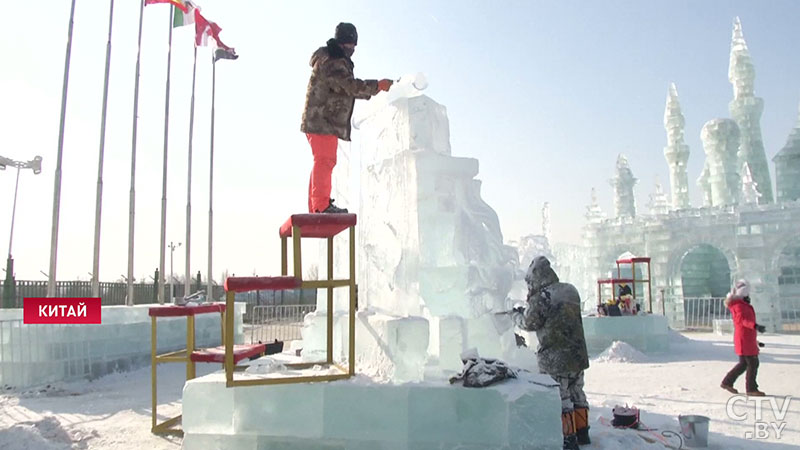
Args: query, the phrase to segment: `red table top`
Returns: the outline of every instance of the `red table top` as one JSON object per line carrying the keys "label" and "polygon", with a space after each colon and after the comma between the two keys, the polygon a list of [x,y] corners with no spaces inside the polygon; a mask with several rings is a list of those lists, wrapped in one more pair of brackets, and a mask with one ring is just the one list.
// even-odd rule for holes
{"label": "red table top", "polygon": [[616,263],[619,264],[626,264],[644,262],[648,262],[648,264],[651,260],[651,258],[649,257],[632,257],[634,258],[629,258],[617,260]]}
{"label": "red table top", "polygon": [[[190,356],[191,360],[195,362],[210,362],[223,363],[225,354],[225,346],[219,346],[217,347],[194,351]],[[234,363],[238,363],[240,360],[254,356],[266,352],[266,344],[253,344],[251,345],[234,345],[233,353],[234,357]]]}
{"label": "red table top", "polygon": [[204,304],[196,306],[184,306],[172,305],[156,306],[149,308],[149,316],[154,317],[165,317],[190,316],[207,313],[219,313],[224,311],[226,306],[225,303],[214,303],[210,304]]}
{"label": "red table top", "polygon": [[356,226],[357,218],[356,214],[337,214],[317,213],[315,214],[294,214],[280,227],[279,232],[280,237],[288,237],[292,236],[292,226],[300,226],[301,237],[320,238],[325,238],[332,237],[344,230],[352,226]]}
{"label": "red table top", "polygon": [[278,276],[274,277],[229,277],[225,280],[224,287],[227,292],[245,292],[257,290],[274,290],[295,289],[301,286],[301,281],[293,276]]}

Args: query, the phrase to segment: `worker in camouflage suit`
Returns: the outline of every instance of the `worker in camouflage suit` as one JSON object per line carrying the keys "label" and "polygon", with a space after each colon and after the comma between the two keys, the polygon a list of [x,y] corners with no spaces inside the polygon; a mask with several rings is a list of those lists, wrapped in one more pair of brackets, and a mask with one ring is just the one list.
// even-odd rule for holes
{"label": "worker in camouflage suit", "polygon": [[352,57],[358,38],[356,27],[349,23],[340,23],[336,28],[334,38],[327,41],[326,46],[321,47],[313,53],[310,62],[312,71],[308,85],[305,106],[302,118],[301,130],[305,133],[310,144],[314,161],[309,184],[309,197],[308,206],[309,212],[338,213],[346,213],[347,209],[336,207],[330,197],[331,189],[331,175],[336,162],[338,139],[350,141],[352,113],[356,99],[367,99],[381,91],[388,91],[393,81],[387,79],[379,80],[362,80],[354,77]]}
{"label": "worker in camouflage suit", "polygon": [[561,283],[546,257],[538,256],[532,261],[525,278],[529,288],[526,308],[516,308],[512,315],[516,325],[527,331],[535,331],[539,342],[537,354],[540,371],[549,375],[560,385],[560,393],[562,404],[562,426],[564,437],[564,449],[573,450],[590,443],[588,431],[588,403],[583,389],[584,383],[584,370],[589,367],[588,355],[581,318],[581,303],[579,293],[573,285],[568,283]]}

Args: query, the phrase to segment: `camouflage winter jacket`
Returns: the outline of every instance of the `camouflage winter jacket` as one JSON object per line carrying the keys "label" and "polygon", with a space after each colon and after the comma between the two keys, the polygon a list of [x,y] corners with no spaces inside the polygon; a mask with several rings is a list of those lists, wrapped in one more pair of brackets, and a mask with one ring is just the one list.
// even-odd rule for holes
{"label": "camouflage winter jacket", "polygon": [[301,131],[312,134],[335,135],[340,139],[349,141],[351,132],[351,120],[355,99],[368,99],[379,92],[377,80],[361,80],[354,77],[353,69],[354,65],[351,59],[345,55],[341,47],[332,39],[327,42],[327,46],[320,48],[313,53],[310,62],[312,72],[308,85],[305,106],[302,119]]}
{"label": "camouflage winter jacket", "polygon": [[535,331],[539,342],[537,354],[540,371],[553,375],[580,371],[590,367],[582,323],[580,297],[575,287],[568,283],[561,283],[545,257],[538,257],[533,260],[526,276],[529,288],[527,306],[522,314],[515,314],[514,319],[519,327],[528,331]]}

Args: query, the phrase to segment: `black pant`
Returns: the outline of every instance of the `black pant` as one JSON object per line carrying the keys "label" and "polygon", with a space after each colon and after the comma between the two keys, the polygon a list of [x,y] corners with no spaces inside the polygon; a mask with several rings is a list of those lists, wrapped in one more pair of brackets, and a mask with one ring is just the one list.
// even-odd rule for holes
{"label": "black pant", "polygon": [[759,360],[757,355],[754,356],[739,356],[739,361],[727,374],[723,380],[723,384],[730,386],[732,386],[740,375],[746,371],[746,392],[753,392],[758,390],[758,386],[756,379],[759,364]]}

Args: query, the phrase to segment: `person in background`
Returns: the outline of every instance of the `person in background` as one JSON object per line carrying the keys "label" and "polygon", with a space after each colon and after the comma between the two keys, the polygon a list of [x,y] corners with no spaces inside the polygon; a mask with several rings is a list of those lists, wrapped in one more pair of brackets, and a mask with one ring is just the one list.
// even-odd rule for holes
{"label": "person in background", "polygon": [[735,352],[739,357],[739,361],[727,374],[722,381],[721,387],[734,394],[738,394],[738,390],[732,387],[739,376],[746,372],[746,392],[748,396],[765,396],[763,392],[759,391],[756,379],[759,365],[758,357],[760,344],[757,340],[757,332],[765,332],[767,328],[756,323],[756,316],[750,300],[750,287],[748,282],[743,279],[736,282],[731,292],[726,297],[724,304],[730,309],[734,326],[734,344]]}
{"label": "person in background", "polygon": [[589,362],[581,315],[581,301],[578,291],[572,284],[560,282],[547,257],[539,256],[532,260],[525,278],[529,288],[526,307],[515,308],[511,315],[515,324],[524,330],[535,331],[539,342],[537,353],[539,370],[551,376],[559,385],[562,407],[562,430],[564,437],[563,446],[564,450],[577,450],[579,445],[590,445],[588,418],[588,401],[583,390],[584,382],[584,370],[589,367]]}
{"label": "person in background", "polygon": [[312,150],[313,162],[309,185],[308,211],[312,213],[347,213],[346,209],[335,206],[330,196],[331,190],[331,175],[336,162],[338,140],[350,141],[351,121],[355,99],[368,99],[381,91],[388,91],[392,84],[390,79],[374,80],[362,80],[354,77],[352,56],[358,41],[358,35],[355,26],[349,23],[339,23],[335,30],[335,36],[312,54],[310,62],[312,71],[308,85],[304,110],[302,118],[301,131],[305,133]]}

